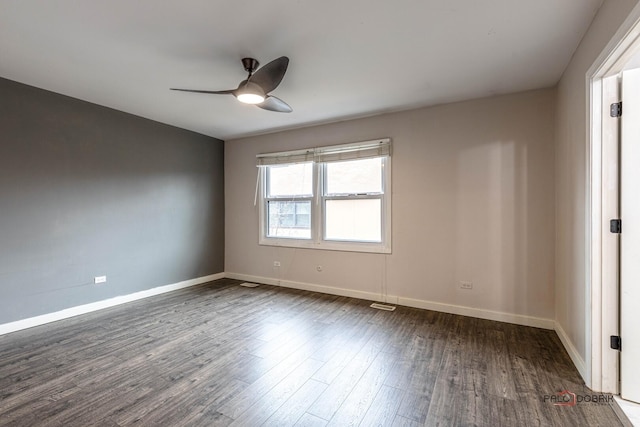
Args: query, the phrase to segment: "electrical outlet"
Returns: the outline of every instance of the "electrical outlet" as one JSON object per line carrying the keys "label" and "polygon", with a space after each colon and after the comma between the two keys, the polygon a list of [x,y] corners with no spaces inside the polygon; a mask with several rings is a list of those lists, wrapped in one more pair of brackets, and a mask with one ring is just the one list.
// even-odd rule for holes
{"label": "electrical outlet", "polygon": [[98,276],[94,277],[94,284],[98,284],[105,283],[107,281],[107,277],[105,276]]}
{"label": "electrical outlet", "polygon": [[281,265],[282,264],[278,261],[274,261],[273,264],[274,267],[280,267]]}
{"label": "electrical outlet", "polygon": [[469,290],[473,289],[473,283],[468,281],[461,281],[460,284],[460,288],[462,289]]}

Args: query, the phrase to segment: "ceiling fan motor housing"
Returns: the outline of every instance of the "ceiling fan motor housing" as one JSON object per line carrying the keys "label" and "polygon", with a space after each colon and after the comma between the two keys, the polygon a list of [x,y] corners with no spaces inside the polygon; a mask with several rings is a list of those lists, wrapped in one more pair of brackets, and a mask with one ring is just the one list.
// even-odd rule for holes
{"label": "ceiling fan motor housing", "polygon": [[250,74],[251,74],[259,67],[259,63],[256,59],[252,58],[243,58],[242,61],[243,66],[245,70],[246,71]]}

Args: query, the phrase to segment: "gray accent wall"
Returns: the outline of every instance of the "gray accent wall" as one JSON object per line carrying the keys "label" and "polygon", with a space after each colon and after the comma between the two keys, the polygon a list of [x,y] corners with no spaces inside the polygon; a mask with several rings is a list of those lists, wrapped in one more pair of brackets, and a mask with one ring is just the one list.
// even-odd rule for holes
{"label": "gray accent wall", "polygon": [[[0,78],[0,324],[31,317],[224,271],[224,146],[223,141]],[[93,277],[107,275],[107,283],[95,285]]]}

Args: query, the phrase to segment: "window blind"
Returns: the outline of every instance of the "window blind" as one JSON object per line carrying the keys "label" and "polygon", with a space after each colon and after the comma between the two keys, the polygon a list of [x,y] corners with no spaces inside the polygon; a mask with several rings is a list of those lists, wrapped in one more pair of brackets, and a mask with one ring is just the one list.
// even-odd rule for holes
{"label": "window blind", "polygon": [[283,152],[277,153],[259,154],[256,156],[257,160],[257,166],[267,166],[285,164],[292,164],[309,162],[314,160],[314,149],[305,149],[307,150],[302,150]]}
{"label": "window blind", "polygon": [[275,153],[257,154],[257,167],[274,165],[302,163],[312,161],[319,163],[382,157],[391,155],[391,142],[389,138],[375,140],[307,149]]}
{"label": "window blind", "polygon": [[351,144],[346,144],[334,146],[315,148],[315,161],[319,163],[362,159],[389,156],[391,149],[390,139],[381,139],[379,140],[369,141]]}

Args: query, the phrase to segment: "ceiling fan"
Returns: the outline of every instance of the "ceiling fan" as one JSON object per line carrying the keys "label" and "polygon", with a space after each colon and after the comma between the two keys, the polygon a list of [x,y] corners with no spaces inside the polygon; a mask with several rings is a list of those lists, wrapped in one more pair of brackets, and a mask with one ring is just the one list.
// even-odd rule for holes
{"label": "ceiling fan", "polygon": [[289,57],[283,56],[274,60],[262,67],[258,69],[259,63],[255,58],[243,58],[242,61],[244,68],[249,74],[247,78],[240,83],[236,89],[216,91],[171,88],[171,90],[209,94],[229,94],[233,95],[241,102],[249,104],[253,104],[260,108],[271,111],[288,113],[292,112],[292,108],[284,101],[276,97],[268,94],[272,91],[279,85],[283,78],[287,69],[289,61]]}

